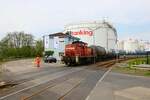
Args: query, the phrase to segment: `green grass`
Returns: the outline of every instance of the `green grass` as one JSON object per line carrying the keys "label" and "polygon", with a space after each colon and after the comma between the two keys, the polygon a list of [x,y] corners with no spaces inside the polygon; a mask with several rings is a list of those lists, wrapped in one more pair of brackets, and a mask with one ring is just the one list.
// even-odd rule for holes
{"label": "green grass", "polygon": [[[128,62],[123,62],[128,64],[126,65],[128,66],[117,67],[119,66],[113,67],[112,71],[113,70],[115,72],[123,73],[128,74],[135,75],[146,76],[150,77],[150,71],[149,70],[139,69],[135,69],[137,68],[132,66],[136,65],[143,64],[146,64],[146,60],[148,59],[144,58],[135,58],[137,59],[133,59],[126,61]],[[149,59],[150,61],[150,58]]]}
{"label": "green grass", "polygon": [[116,67],[114,66],[112,70],[113,72],[117,72],[126,74],[137,75],[142,76],[146,76],[150,77],[150,71],[148,70],[139,69],[128,67]]}
{"label": "green grass", "polygon": [[[147,60],[146,58],[137,58],[135,59],[129,60],[127,61],[128,67],[132,67],[134,65],[146,64]],[[150,62],[150,56],[149,58],[149,64]]]}
{"label": "green grass", "polygon": [[145,76],[149,76],[150,78],[150,71],[148,72],[147,72],[143,75]]}
{"label": "green grass", "polygon": [[127,63],[130,65],[135,65],[136,64],[137,65],[146,63],[146,59],[144,58],[139,58],[131,60]]}
{"label": "green grass", "polygon": [[[150,70],[138,69],[133,65],[146,64],[147,58],[146,57],[144,58],[139,58],[131,59],[123,63],[125,63],[128,65],[124,66],[120,66],[122,67],[116,66],[114,66],[112,70],[112,71],[122,73],[134,75],[145,76],[150,77]],[[150,56],[149,58],[149,64],[150,62]]]}

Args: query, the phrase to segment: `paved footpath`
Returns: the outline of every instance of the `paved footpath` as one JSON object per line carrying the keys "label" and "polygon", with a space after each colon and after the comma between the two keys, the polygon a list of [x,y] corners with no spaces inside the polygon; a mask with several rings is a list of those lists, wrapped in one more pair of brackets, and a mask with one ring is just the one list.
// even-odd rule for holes
{"label": "paved footpath", "polygon": [[89,95],[86,100],[150,100],[150,78],[148,78],[140,76],[135,76],[124,74],[122,74],[111,72],[103,79],[105,80],[100,80],[94,88]]}

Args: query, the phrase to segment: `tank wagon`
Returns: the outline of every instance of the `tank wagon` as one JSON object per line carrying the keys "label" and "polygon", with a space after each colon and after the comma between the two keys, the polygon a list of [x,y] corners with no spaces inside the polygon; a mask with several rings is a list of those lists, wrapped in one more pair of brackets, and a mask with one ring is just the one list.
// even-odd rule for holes
{"label": "tank wagon", "polygon": [[106,52],[105,48],[101,47],[102,46],[97,46],[93,45],[88,47],[88,44],[84,42],[80,41],[74,41],[76,42],[72,42],[72,43],[65,46],[65,51],[64,55],[65,54],[62,59],[62,60],[65,64],[70,66],[71,65],[76,65],[80,64],[91,63],[93,62],[102,60],[110,58],[114,58],[115,56],[115,52],[112,52],[114,51],[107,53],[109,52]]}

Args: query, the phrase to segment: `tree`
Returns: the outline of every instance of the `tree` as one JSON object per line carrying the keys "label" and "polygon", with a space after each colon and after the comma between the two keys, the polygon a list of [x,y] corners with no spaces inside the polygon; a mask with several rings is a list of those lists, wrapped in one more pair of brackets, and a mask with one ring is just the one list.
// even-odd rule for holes
{"label": "tree", "polygon": [[2,42],[7,44],[8,47],[15,48],[19,48],[25,46],[32,46],[33,44],[34,39],[33,41],[33,35],[22,32],[10,32],[6,35],[7,36],[3,38],[2,41]]}
{"label": "tree", "polygon": [[42,56],[43,54],[44,49],[43,45],[43,41],[42,40],[38,40],[37,42],[36,40],[36,47],[35,45],[36,55]]}
{"label": "tree", "polygon": [[22,32],[10,32],[1,40],[0,45],[0,59],[6,58],[27,57],[31,57],[35,56],[35,51],[36,53],[34,46],[34,42],[33,35]]}

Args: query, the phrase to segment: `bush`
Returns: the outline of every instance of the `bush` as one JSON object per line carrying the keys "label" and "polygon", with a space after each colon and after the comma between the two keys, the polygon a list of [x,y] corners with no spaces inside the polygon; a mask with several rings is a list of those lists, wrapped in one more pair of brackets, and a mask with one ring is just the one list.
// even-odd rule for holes
{"label": "bush", "polygon": [[45,57],[47,55],[50,56],[54,54],[54,51],[45,51],[44,54]]}
{"label": "bush", "polygon": [[41,53],[37,52],[36,49],[36,48],[28,46],[23,46],[25,47],[17,48],[7,48],[3,49],[1,55],[0,56],[0,60],[4,59],[13,58],[11,59],[16,58],[22,58],[33,57],[37,56],[37,53],[40,54],[42,54],[42,50]]}

